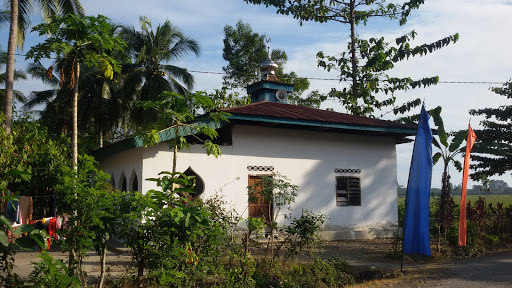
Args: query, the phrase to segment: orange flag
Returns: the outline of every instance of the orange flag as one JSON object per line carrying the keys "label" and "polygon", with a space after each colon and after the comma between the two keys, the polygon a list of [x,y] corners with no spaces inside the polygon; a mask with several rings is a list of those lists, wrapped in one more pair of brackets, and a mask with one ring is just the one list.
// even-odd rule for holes
{"label": "orange flag", "polygon": [[462,189],[461,199],[460,212],[459,223],[458,246],[466,246],[466,197],[468,176],[469,172],[470,156],[470,152],[477,137],[473,130],[469,124],[467,140],[466,139],[467,144],[465,153],[464,164],[463,176]]}

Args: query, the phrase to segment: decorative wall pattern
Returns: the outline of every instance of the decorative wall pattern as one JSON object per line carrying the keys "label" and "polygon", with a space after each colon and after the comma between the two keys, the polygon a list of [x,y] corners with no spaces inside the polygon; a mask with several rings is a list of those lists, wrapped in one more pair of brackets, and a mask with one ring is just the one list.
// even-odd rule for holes
{"label": "decorative wall pattern", "polygon": [[272,166],[247,166],[247,170],[250,171],[274,171],[274,167]]}
{"label": "decorative wall pattern", "polygon": [[335,168],[334,171],[334,173],[340,173],[355,174],[359,174],[361,173],[361,169],[347,169]]}

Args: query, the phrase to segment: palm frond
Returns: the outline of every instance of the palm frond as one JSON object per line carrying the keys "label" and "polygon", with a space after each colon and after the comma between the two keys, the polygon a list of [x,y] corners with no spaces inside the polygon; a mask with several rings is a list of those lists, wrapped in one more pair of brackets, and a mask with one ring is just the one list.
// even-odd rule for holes
{"label": "palm frond", "polygon": [[48,71],[49,70],[40,63],[41,62],[37,62],[35,63],[31,63],[28,65],[27,72],[31,77],[40,80],[44,83],[50,85],[55,86],[59,85],[60,81],[59,77],[57,77],[52,71],[51,78],[49,78]]}
{"label": "palm frond", "polygon": [[4,11],[0,11],[0,26],[8,26],[10,22],[10,11],[6,10]]}
{"label": "palm frond", "polygon": [[25,39],[26,34],[29,30],[31,26],[30,15],[31,17],[32,9],[32,1],[30,0],[19,0],[18,7],[18,16],[17,47],[22,50]]}
{"label": "palm frond", "polygon": [[179,67],[172,65],[161,65],[162,69],[168,73],[168,75],[169,79],[178,80],[185,84],[188,89],[191,90],[194,84],[194,76],[187,71],[187,69]]}
{"label": "palm frond", "polygon": [[57,95],[57,91],[59,90],[53,89],[48,89],[50,90],[39,91],[35,91],[31,93],[28,100],[23,107],[24,111],[28,111],[32,109],[34,107],[38,105],[45,104],[47,104],[53,100]]}
{"label": "palm frond", "polygon": [[[63,15],[70,14],[78,15],[82,16],[85,15],[85,11],[79,0],[56,0],[59,1],[58,6],[60,8],[61,14],[65,14]],[[43,0],[38,0],[41,1],[45,1]]]}

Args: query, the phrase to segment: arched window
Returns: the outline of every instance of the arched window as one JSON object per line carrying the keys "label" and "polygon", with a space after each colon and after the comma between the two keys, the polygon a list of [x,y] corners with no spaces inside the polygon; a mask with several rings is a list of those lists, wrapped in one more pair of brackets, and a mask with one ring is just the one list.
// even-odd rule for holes
{"label": "arched window", "polygon": [[138,179],[136,174],[134,170],[132,174],[131,190],[132,192],[139,191],[138,183]]}
{"label": "arched window", "polygon": [[120,184],[121,191],[127,191],[127,185],[126,176],[125,178],[124,171],[121,175]]}
{"label": "arched window", "polygon": [[191,195],[193,198],[198,197],[204,192],[204,189],[205,185],[203,179],[190,167],[183,173],[187,176],[195,176],[195,185],[193,189],[195,193],[193,194],[195,195]]}

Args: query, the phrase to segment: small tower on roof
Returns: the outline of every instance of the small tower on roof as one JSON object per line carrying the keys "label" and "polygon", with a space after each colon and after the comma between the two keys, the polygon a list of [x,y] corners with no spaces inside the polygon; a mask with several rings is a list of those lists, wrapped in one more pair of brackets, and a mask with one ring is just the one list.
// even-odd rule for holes
{"label": "small tower on roof", "polygon": [[260,65],[260,69],[262,76],[261,80],[248,86],[247,88],[247,92],[251,97],[251,103],[261,102],[262,101],[283,103],[287,103],[288,96],[293,92],[293,85],[280,82],[276,75],[276,73],[279,67],[271,58],[270,49],[270,44],[271,38],[266,38],[267,46],[267,50],[268,54],[266,60]]}

